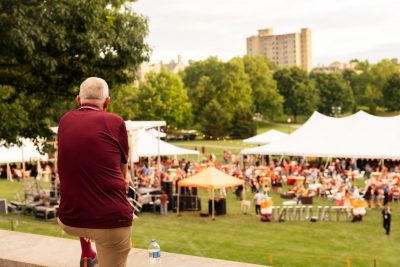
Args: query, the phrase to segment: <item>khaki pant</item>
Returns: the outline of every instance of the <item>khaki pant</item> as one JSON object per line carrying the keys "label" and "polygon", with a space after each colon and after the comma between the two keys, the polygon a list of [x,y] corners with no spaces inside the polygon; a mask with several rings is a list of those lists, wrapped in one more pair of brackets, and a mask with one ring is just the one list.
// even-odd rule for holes
{"label": "khaki pant", "polygon": [[65,225],[58,219],[58,222],[61,227],[67,234],[75,236],[88,238],[95,241],[98,259],[100,267],[125,267],[127,262],[127,258],[131,248],[131,227],[126,227],[106,229],[96,229],[82,228],[72,227]]}

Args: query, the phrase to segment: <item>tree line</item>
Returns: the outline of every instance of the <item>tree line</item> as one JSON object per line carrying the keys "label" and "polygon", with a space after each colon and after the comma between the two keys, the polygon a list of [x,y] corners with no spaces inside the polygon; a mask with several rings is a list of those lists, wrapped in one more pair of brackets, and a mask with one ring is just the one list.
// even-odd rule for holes
{"label": "tree line", "polygon": [[[205,60],[193,61],[179,74],[170,73],[167,69],[162,69],[160,73],[150,73],[142,84],[137,88],[131,87],[125,90],[130,92],[131,101],[128,110],[126,105],[111,108],[116,112],[131,119],[146,120],[166,120],[168,125],[181,128],[194,128],[199,130],[209,138],[229,137],[234,138],[245,138],[255,134],[256,126],[252,118],[257,112],[269,120],[275,120],[283,117],[292,116],[296,122],[298,116],[309,116],[316,110],[327,115],[332,115],[332,107],[340,107],[341,113],[352,113],[362,108],[375,115],[379,106],[387,111],[400,111],[400,74],[398,61],[385,59],[375,64],[369,64],[368,61],[352,62],[357,63],[355,69],[332,73],[316,72],[308,73],[298,67],[278,68],[263,57],[243,56],[224,62],[215,57],[211,57]],[[125,99],[126,94],[120,94],[121,99],[116,102],[116,106]]]}
{"label": "tree line", "polygon": [[343,112],[353,112],[362,107],[374,114],[380,106],[389,111],[400,111],[400,86],[399,65],[397,60],[383,60],[376,64],[360,61],[355,70],[346,70],[340,73],[308,73],[299,68],[278,68],[262,57],[236,57],[224,62],[216,57],[191,62],[182,73],[174,74],[164,69],[159,73],[149,73],[144,83],[137,87],[133,86],[136,70],[141,63],[150,59],[151,50],[144,40],[148,33],[147,19],[133,10],[124,0],[84,0],[42,1],[2,0],[0,7],[0,143],[18,143],[18,137],[35,138],[39,136],[50,138],[53,134],[48,127],[57,125],[60,118],[65,112],[76,107],[75,98],[79,91],[79,85],[87,76],[97,76],[105,78],[109,84],[112,100],[110,109],[128,120],[166,120],[168,125],[179,128],[195,128],[210,138],[226,137],[241,138],[255,134],[254,114],[259,113],[269,120],[275,120],[287,116],[308,116],[315,110],[330,115],[332,106],[340,106]]}

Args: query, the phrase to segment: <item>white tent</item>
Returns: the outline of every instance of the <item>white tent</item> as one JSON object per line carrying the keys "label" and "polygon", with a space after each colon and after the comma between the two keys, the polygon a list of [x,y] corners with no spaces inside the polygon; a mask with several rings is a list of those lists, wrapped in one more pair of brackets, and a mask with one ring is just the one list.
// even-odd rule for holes
{"label": "white tent", "polygon": [[[160,132],[160,128],[167,125],[165,121],[125,121],[125,123],[128,133],[130,151],[130,155],[129,157],[131,169],[133,170],[133,162],[137,162],[139,159],[139,157],[148,156],[158,156],[158,164],[160,169],[160,155],[172,155],[193,154],[197,154],[190,150],[186,150],[182,149],[180,150],[169,147],[170,145],[158,139],[158,137],[162,138],[165,133]],[[143,134],[145,130],[151,131],[155,136],[155,137],[148,134]],[[58,133],[58,127],[52,127],[53,132]],[[140,142],[137,141],[141,138]]]}
{"label": "white tent", "polygon": [[22,139],[22,145],[20,146],[15,145],[10,147],[0,146],[0,163],[9,163],[24,162],[34,160],[48,161],[48,155],[46,154],[41,155],[32,141],[28,139]]}
{"label": "white tent", "polygon": [[150,134],[140,129],[135,136],[135,138],[132,143],[131,151],[131,155],[135,155],[140,157],[144,157],[162,155],[198,155],[199,153],[198,151],[190,150],[181,148],[168,143],[158,139],[154,137]]}
{"label": "white tent", "polygon": [[29,139],[21,139],[22,144],[19,146],[15,145],[10,147],[0,146],[0,163],[7,163],[7,179],[12,180],[12,176],[11,169],[9,163],[23,163],[23,169],[25,172],[25,162],[34,160],[41,161],[48,161],[48,154],[40,154],[33,142]]}
{"label": "white tent", "polygon": [[160,132],[153,128],[149,129],[146,132],[152,136],[158,138],[158,137],[162,138],[166,137],[166,133],[160,131]]}
{"label": "white tent", "polygon": [[243,142],[247,144],[258,144],[258,145],[262,144],[266,144],[274,142],[282,139],[288,136],[288,134],[275,130],[270,130],[258,135],[252,137],[247,139],[244,139]]}
{"label": "white tent", "polygon": [[[133,121],[127,120],[129,121],[125,121],[126,128],[128,132],[133,131],[135,131],[139,129],[150,129],[165,126],[166,126],[166,122],[164,121]],[[58,127],[51,127],[51,130],[55,133],[57,134],[58,130]],[[154,132],[158,132],[155,129],[154,130]]]}
{"label": "white tent", "polygon": [[148,129],[155,128],[159,127],[166,126],[166,122],[164,121],[131,121],[127,120],[129,121],[125,121],[126,127],[128,131],[140,129]]}
{"label": "white tent", "polygon": [[351,116],[340,118],[329,117],[319,113],[315,112],[303,126],[286,138],[267,145],[242,150],[241,154],[283,155],[302,156],[331,157],[364,158],[391,159],[400,159],[400,120],[400,116],[390,117],[378,117],[360,111]]}

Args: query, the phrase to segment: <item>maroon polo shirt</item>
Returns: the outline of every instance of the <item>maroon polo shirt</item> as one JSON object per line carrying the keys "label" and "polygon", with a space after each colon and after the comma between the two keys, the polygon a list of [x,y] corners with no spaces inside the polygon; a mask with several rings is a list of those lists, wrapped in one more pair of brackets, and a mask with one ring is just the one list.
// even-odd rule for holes
{"label": "maroon polo shirt", "polygon": [[80,109],[70,111],[61,118],[58,130],[58,168],[60,180],[60,193],[61,197],[59,211],[59,218],[66,225],[75,227],[104,229],[130,226],[132,222],[132,208],[126,197],[124,177],[120,167],[121,163],[127,163],[128,155],[128,140],[126,127],[122,118],[112,113],[99,110],[96,106],[84,104]]}

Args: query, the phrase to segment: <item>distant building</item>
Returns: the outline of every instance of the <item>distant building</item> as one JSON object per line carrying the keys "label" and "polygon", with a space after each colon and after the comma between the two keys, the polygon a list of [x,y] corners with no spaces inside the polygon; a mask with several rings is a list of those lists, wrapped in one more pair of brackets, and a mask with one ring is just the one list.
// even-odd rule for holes
{"label": "distant building", "polygon": [[146,63],[146,62],[141,64],[138,69],[136,73],[136,77],[137,79],[136,84],[138,84],[145,81],[147,73],[154,72],[158,73],[161,72],[162,67],[164,67],[170,71],[174,73],[177,73],[185,69],[185,66],[182,60],[182,59],[181,55],[178,55],[176,63],[173,59],[167,64],[163,64],[162,62],[154,64]]}
{"label": "distant building", "polygon": [[258,35],[252,36],[247,38],[247,54],[256,56],[260,55],[265,57],[275,64],[279,66],[285,67],[298,66],[309,72],[312,70],[311,35],[311,30],[307,28],[303,28],[300,33],[293,33],[277,35],[273,35],[273,30],[270,28],[258,30]]}
{"label": "distant building", "polygon": [[351,61],[348,63],[342,63],[337,61],[332,63],[327,66],[321,65],[323,66],[318,66],[313,69],[313,72],[333,73],[339,73],[344,71],[345,70],[351,70],[356,72],[359,73],[360,71],[356,69],[358,62],[356,61]]}

